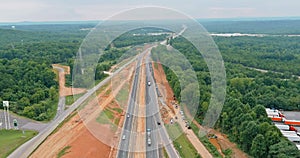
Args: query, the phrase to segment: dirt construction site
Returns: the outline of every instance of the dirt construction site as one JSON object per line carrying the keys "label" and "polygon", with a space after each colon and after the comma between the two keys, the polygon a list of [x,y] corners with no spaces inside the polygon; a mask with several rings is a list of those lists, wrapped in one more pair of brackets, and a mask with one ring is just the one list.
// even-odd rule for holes
{"label": "dirt construction site", "polygon": [[[95,95],[86,100],[79,108],[68,117],[62,125],[61,125],[32,153],[31,158],[50,157],[61,157],[65,158],[82,157],[110,157],[108,158],[116,157],[118,144],[120,139],[120,135],[124,119],[125,111],[122,109],[126,109],[134,72],[135,62],[134,62],[123,70],[117,75],[111,79],[111,82],[97,90]],[[160,105],[160,112],[163,120],[166,124],[170,123],[170,119],[174,118],[178,113],[178,109],[175,109],[176,99],[170,86],[166,78],[162,65],[158,63],[152,63],[154,76],[162,99]],[[248,157],[245,153],[239,150],[234,143],[231,143],[225,135],[217,131],[210,129],[210,132],[218,137],[216,138],[209,139],[212,144],[217,148],[220,154],[224,157],[223,151],[230,148],[232,151],[231,157],[241,158]],[[139,106],[137,111],[139,116],[137,121],[136,130],[137,133],[143,133],[145,129],[145,120],[143,111],[145,110],[145,100],[141,99],[145,97],[145,89],[140,88],[139,93]],[[195,147],[199,153],[203,152],[203,145],[191,130],[184,132]],[[67,95],[73,92],[64,86],[64,77],[60,80],[60,85],[63,84],[63,87],[60,94]],[[136,144],[145,144],[142,135],[137,137]],[[145,157],[145,154],[136,152],[135,157]],[[146,84],[142,76],[140,82],[140,87]],[[202,126],[195,121],[193,122],[200,127]],[[69,71],[65,66],[65,74]],[[209,153],[207,157],[212,157]],[[143,71],[140,74],[145,75]],[[203,153],[200,155],[204,155],[207,153]]]}
{"label": "dirt construction site", "polygon": [[123,124],[124,114],[122,106],[126,106],[124,100],[117,100],[123,97],[116,97],[121,91],[126,94],[132,77],[133,71],[133,64],[121,71],[116,77],[113,78],[111,82],[101,88],[96,92],[95,96],[90,98],[81,105],[78,110],[70,115],[68,119],[60,126],[34,151],[30,157],[34,158],[47,157],[62,157],[66,158],[81,157],[115,157],[116,153],[115,147],[117,147],[119,138],[118,138],[121,128],[119,127]]}

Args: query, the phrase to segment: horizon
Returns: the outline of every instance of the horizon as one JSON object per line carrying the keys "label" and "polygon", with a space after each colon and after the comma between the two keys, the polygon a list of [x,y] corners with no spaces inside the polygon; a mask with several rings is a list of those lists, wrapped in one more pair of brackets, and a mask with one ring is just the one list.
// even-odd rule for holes
{"label": "horizon", "polygon": [[[208,22],[227,21],[267,21],[286,20],[300,20],[300,16],[283,16],[279,17],[242,17],[224,18],[194,18],[195,20],[204,22]],[[51,24],[70,23],[98,23],[102,21],[107,21],[102,19],[100,20],[57,20],[39,21],[16,21],[8,22],[10,21],[4,22],[0,22],[1,25],[17,24],[22,25],[31,24],[29,23],[34,24],[38,23]],[[156,19],[159,20],[181,20],[179,19]],[[135,20],[138,21],[145,21],[143,20]],[[132,20],[127,20],[130,21]]]}

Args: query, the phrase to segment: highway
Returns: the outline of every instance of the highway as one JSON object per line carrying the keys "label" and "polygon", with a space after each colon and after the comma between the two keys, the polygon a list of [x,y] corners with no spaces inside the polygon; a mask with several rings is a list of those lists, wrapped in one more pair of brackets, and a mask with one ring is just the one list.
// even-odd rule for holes
{"label": "highway", "polygon": [[105,79],[101,82],[89,90],[82,96],[75,101],[68,109],[64,111],[51,122],[44,129],[39,132],[39,134],[34,137],[30,140],[23,144],[8,156],[8,158],[27,158],[44,140],[55,130],[58,125],[62,122],[89,97],[96,92],[97,88],[98,89],[110,81],[112,77],[113,77],[130,64],[137,59],[138,56],[136,56],[127,63],[125,64],[116,71],[110,76]]}
{"label": "highway", "polygon": [[131,147],[130,148],[130,143],[132,131],[133,124],[135,121],[134,122],[135,113],[134,115],[134,110],[136,106],[136,100],[139,78],[140,66],[143,55],[148,49],[145,50],[145,51],[138,56],[136,67],[135,74],[132,87],[130,94],[129,102],[127,108],[127,112],[125,116],[125,120],[123,125],[123,129],[120,137],[120,141],[117,156],[119,158],[126,158],[129,156]]}
{"label": "highway", "polygon": [[[154,80],[153,75],[152,65],[150,61],[150,53],[146,58],[146,70],[147,82],[150,80],[151,84],[150,86],[146,85],[146,116],[146,129],[150,129],[151,131],[151,146],[147,145],[146,152],[146,156],[147,158],[151,158],[162,157],[160,154],[161,147],[165,147],[166,150],[170,158],[179,158],[179,156],[172,143],[172,140],[170,140],[167,132],[163,124],[160,114],[159,109],[158,96],[156,90],[157,86]],[[159,121],[160,125],[157,125]]]}

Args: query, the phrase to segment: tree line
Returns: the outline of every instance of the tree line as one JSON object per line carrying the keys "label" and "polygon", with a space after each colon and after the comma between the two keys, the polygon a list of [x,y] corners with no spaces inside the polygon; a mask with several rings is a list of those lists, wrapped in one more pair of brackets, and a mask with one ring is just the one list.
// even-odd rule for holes
{"label": "tree line", "polygon": [[[300,80],[293,77],[271,72],[265,73],[250,69],[238,63],[229,62],[238,57],[242,58],[242,54],[248,54],[249,58],[244,59],[251,63],[261,61],[253,56],[252,58],[249,50],[254,49],[255,45],[243,45],[243,47],[234,46],[235,43],[244,42],[239,38],[234,38],[229,40],[220,38],[218,42],[223,44],[220,48],[221,53],[224,57],[226,70],[227,82],[227,89],[226,100],[220,117],[215,127],[220,130],[229,135],[230,140],[237,143],[242,150],[254,157],[297,157],[300,153],[294,144],[288,141],[272,123],[265,111],[265,107],[289,110],[300,110],[300,101],[299,97],[300,91]],[[197,74],[198,82],[200,86],[200,104],[197,113],[196,120],[201,123],[209,104],[211,92],[210,84],[211,84],[209,72],[204,60],[200,55],[193,45],[183,38],[179,37],[174,39],[170,42],[173,47],[181,52],[190,62]],[[180,98],[180,89],[177,88],[178,80],[174,75],[169,68],[165,67],[167,78],[177,98]],[[236,55],[226,49],[233,47],[241,54]],[[272,52],[272,46],[265,47],[265,51]],[[281,42],[278,38],[272,42]],[[283,41],[284,42],[277,45],[283,45],[288,41]],[[287,66],[293,70],[294,66]],[[289,50],[294,48],[285,48]],[[260,40],[257,40],[259,45]],[[278,64],[278,67],[283,66]]]}

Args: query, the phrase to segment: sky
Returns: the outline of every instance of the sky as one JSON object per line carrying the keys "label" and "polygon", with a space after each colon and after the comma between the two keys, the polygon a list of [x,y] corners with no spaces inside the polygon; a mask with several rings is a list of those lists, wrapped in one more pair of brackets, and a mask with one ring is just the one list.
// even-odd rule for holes
{"label": "sky", "polygon": [[194,18],[206,19],[215,18],[236,18],[271,17],[300,17],[300,13],[299,9],[300,5],[300,0],[184,0],[126,0],[128,1],[120,0],[0,0],[0,22],[11,22],[34,21],[70,21],[93,20],[103,20],[123,10],[126,10],[138,7],[153,6],[165,7],[177,10],[186,14]]}

